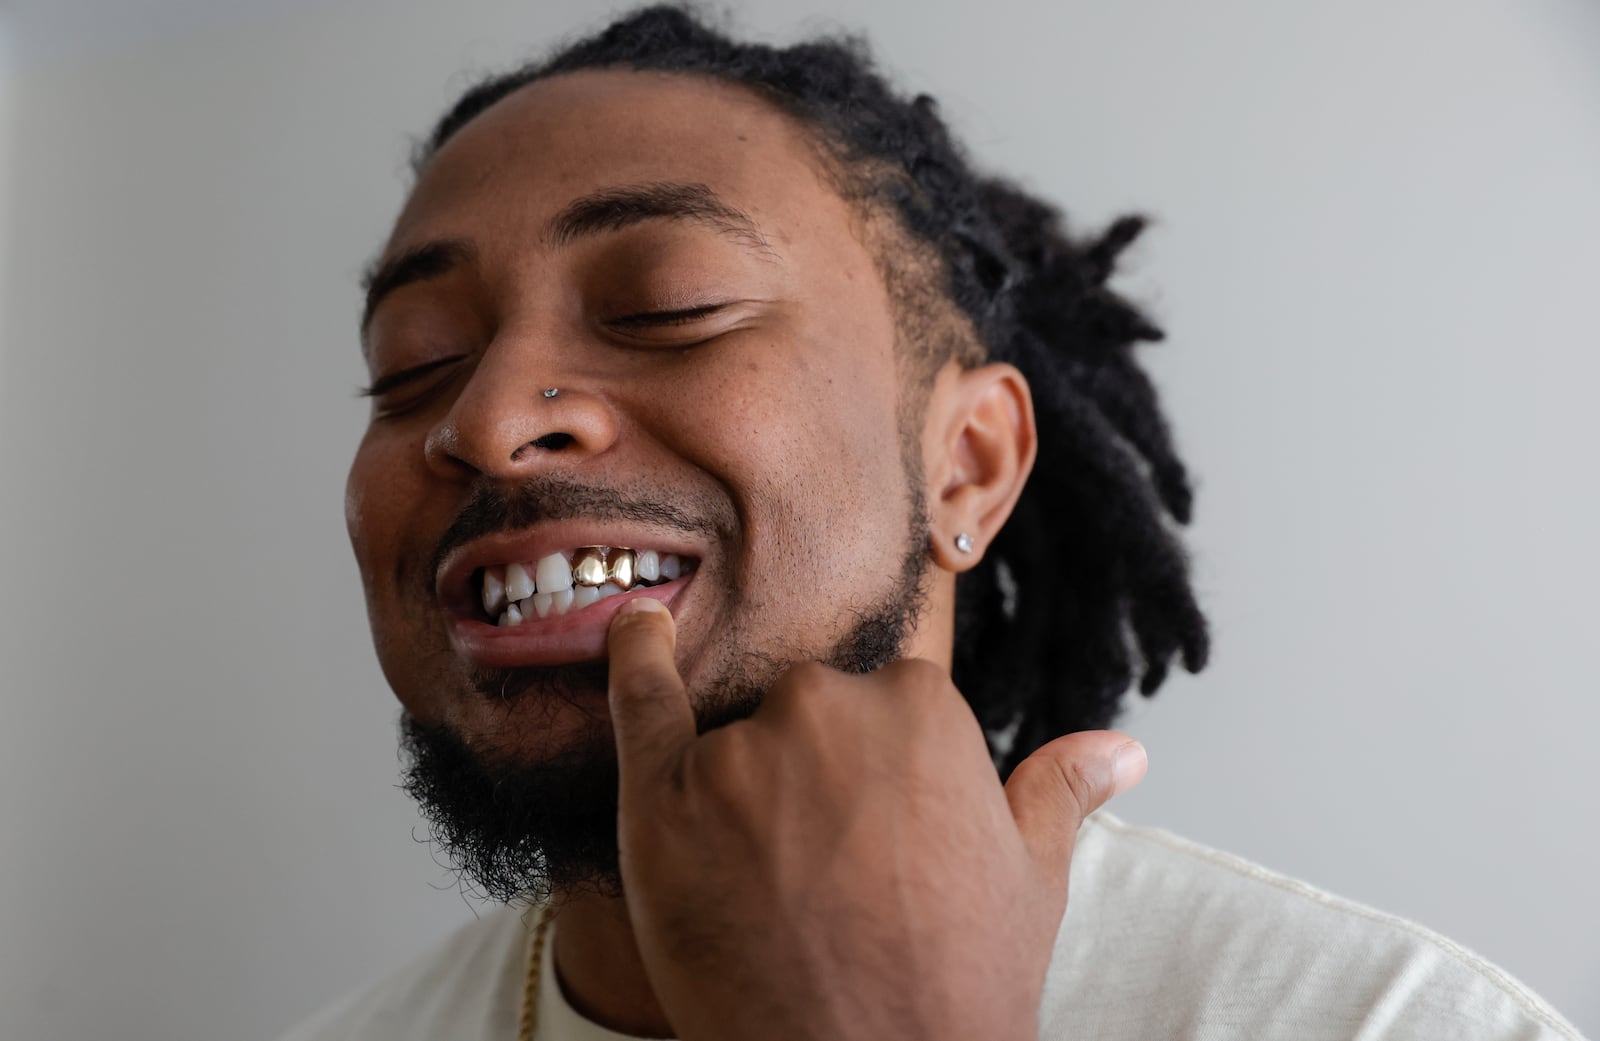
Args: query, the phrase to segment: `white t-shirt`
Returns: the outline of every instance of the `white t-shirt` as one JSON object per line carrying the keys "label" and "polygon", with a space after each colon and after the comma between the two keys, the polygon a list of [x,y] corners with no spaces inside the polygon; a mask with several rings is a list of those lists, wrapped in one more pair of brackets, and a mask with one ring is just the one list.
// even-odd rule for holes
{"label": "white t-shirt", "polygon": [[[1071,866],[1069,903],[1050,965],[1040,1011],[1040,1041],[1400,1041],[1582,1041],[1574,1027],[1509,975],[1470,952],[1410,921],[1379,912],[1156,829],[1130,826],[1102,809],[1084,822]],[[503,908],[457,931],[441,945],[392,976],[341,1001],[285,1036],[290,1041],[514,1041],[527,965],[530,910]],[[580,1017],[560,994],[547,945],[541,979],[539,1041],[632,1041]]]}

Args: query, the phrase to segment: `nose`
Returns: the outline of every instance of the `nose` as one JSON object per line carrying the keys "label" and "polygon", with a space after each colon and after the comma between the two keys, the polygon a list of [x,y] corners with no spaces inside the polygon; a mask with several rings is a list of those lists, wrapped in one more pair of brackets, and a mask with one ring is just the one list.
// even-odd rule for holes
{"label": "nose", "polygon": [[515,481],[556,469],[569,469],[609,448],[617,438],[617,418],[597,386],[570,372],[563,379],[549,352],[524,352],[533,358],[521,362],[508,351],[497,352],[492,344],[443,419],[429,432],[424,449],[429,469],[452,479],[471,479],[481,476]]}

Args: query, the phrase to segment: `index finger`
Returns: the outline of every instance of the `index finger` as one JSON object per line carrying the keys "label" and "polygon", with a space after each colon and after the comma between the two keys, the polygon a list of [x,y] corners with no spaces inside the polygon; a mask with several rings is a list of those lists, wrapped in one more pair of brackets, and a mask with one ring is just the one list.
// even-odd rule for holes
{"label": "index finger", "polygon": [[608,633],[609,675],[608,697],[618,756],[621,785],[626,789],[635,771],[653,775],[698,734],[692,706],[675,664],[675,623],[667,607],[654,598],[640,597],[625,603],[613,618]]}

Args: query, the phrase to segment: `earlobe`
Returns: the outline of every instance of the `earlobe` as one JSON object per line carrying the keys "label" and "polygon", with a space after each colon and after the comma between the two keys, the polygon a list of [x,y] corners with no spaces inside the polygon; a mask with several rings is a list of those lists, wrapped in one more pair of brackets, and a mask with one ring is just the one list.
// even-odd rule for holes
{"label": "earlobe", "polygon": [[1010,364],[996,363],[965,370],[952,363],[937,378],[934,395],[941,407],[929,413],[938,424],[932,445],[940,455],[929,468],[931,490],[936,490],[935,502],[931,503],[932,555],[940,568],[959,573],[976,565],[1011,513],[1035,461],[1037,442],[1031,396],[1025,377]]}

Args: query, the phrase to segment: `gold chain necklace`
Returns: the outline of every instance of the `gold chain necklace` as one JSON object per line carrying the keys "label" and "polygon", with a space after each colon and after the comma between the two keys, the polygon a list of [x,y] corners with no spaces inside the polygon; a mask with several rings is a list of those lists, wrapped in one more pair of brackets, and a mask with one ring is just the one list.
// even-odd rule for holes
{"label": "gold chain necklace", "polygon": [[548,930],[555,916],[552,905],[547,903],[541,910],[531,938],[528,960],[529,967],[524,987],[517,1041],[532,1041],[537,1029],[543,954]]}

